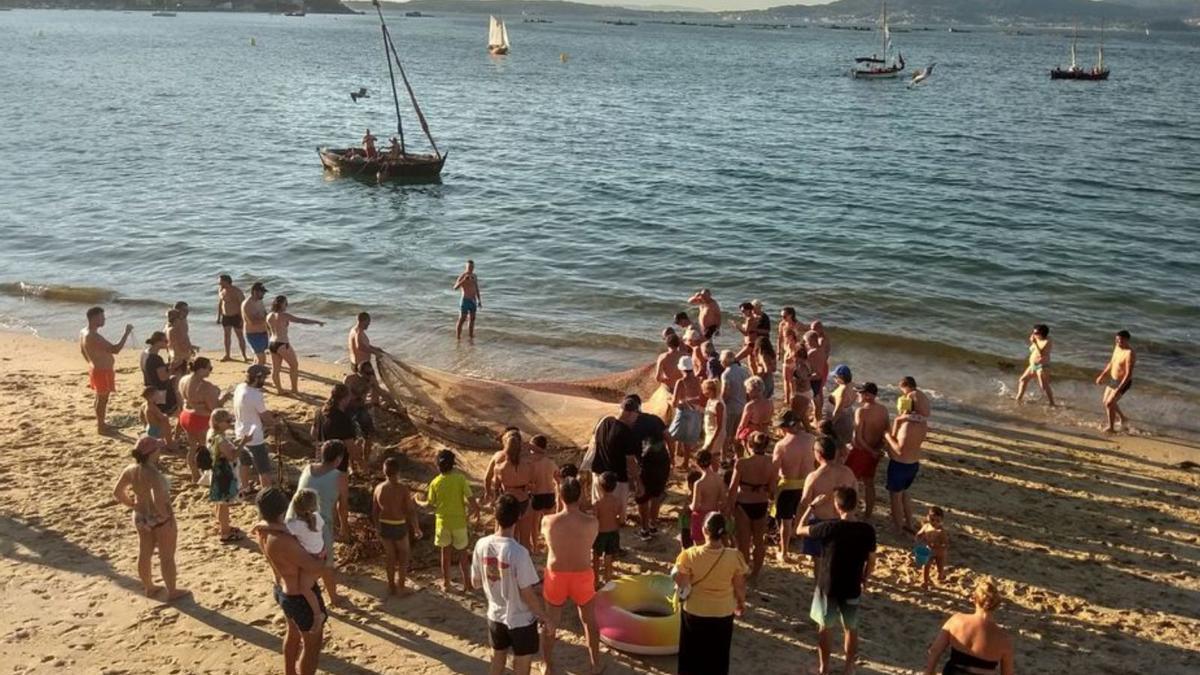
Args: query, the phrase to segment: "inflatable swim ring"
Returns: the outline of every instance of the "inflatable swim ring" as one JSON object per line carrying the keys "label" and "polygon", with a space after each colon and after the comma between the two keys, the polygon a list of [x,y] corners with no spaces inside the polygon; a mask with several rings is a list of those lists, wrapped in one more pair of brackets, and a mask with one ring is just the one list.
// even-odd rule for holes
{"label": "inflatable swim ring", "polygon": [[601,640],[607,645],[620,651],[645,655],[672,655],[678,652],[680,629],[680,614],[673,608],[674,584],[670,577],[662,574],[647,574],[633,577],[622,577],[605,585],[596,596],[595,612]]}

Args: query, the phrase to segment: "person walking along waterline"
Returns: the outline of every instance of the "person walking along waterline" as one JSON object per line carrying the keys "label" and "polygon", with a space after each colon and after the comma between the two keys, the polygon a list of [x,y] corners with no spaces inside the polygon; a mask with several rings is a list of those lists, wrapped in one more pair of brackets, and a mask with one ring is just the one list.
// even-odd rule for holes
{"label": "person walking along waterline", "polygon": [[1131,334],[1126,330],[1120,330],[1115,337],[1115,344],[1108,363],[1095,379],[1096,383],[1105,385],[1103,399],[1107,420],[1107,426],[1103,428],[1106,433],[1115,433],[1115,423],[1118,418],[1124,431],[1129,431],[1128,421],[1118,404],[1133,385],[1133,374],[1136,363],[1136,353],[1130,345]]}
{"label": "person walking along waterline", "polygon": [[1022,403],[1028,383],[1032,379],[1036,379],[1045,396],[1050,407],[1055,406],[1050,380],[1049,368],[1053,343],[1049,335],[1049,327],[1044,324],[1036,324],[1029,338],[1029,351],[1028,366],[1019,378],[1016,399],[1017,404]]}
{"label": "person walking along waterline", "polygon": [[456,324],[456,338],[461,340],[464,323],[468,324],[468,338],[474,339],[477,312],[482,308],[482,299],[479,281],[475,271],[475,264],[473,260],[467,260],[464,272],[459,275],[452,288],[461,292],[460,305],[460,315]]}
{"label": "person walking along waterline", "polygon": [[730,655],[735,616],[743,616],[745,609],[745,583],[749,567],[739,550],[727,548],[723,543],[727,533],[726,517],[719,513],[708,514],[703,524],[705,542],[682,551],[676,559],[672,575],[682,602],[678,659],[678,675],[727,675],[730,671]]}
{"label": "person walking along waterline", "polygon": [[545,570],[543,596],[546,603],[546,620],[543,656],[547,672],[554,672],[553,653],[557,630],[561,623],[563,609],[568,599],[575,603],[583,629],[592,673],[600,673],[603,669],[600,662],[599,632],[594,615],[595,577],[592,565],[592,545],[599,531],[599,523],[596,518],[581,511],[578,507],[583,488],[577,478],[570,477],[563,479],[558,492],[566,509],[545,518],[541,529],[548,548],[548,556]]}
{"label": "person walking along waterline", "polygon": [[176,551],[178,530],[171,503],[170,482],[158,467],[158,459],[162,450],[166,447],[162,440],[144,436],[139,438],[132,452],[134,462],[123,470],[113,492],[114,500],[133,512],[133,523],[138,535],[139,545],[137,560],[138,573],[146,596],[155,597],[162,589],[153,584],[152,557],[157,550],[168,603],[190,593],[177,587]]}
{"label": "person walking along waterline", "polygon": [[245,295],[238,287],[233,284],[232,279],[228,274],[220,274],[218,280],[217,324],[222,326],[224,349],[224,355],[220,361],[232,361],[231,348],[232,336],[236,335],[243,361],[248,361],[244,331],[244,321],[241,309],[245,299]]}
{"label": "person walking along waterline", "polygon": [[116,390],[114,365],[116,354],[123,350],[133,330],[133,325],[127,324],[120,340],[114,345],[98,332],[105,324],[105,313],[102,307],[92,307],[86,311],[88,326],[81,331],[79,340],[80,352],[88,365],[89,377],[89,387],[94,393],[94,410],[97,426],[97,432],[102,435],[112,433],[113,429],[107,424],[106,415],[109,397]]}
{"label": "person walking along waterline", "polygon": [[[851,673],[856,665],[860,598],[874,568],[877,539],[874,526],[856,519],[858,497],[854,487],[838,487],[832,494],[832,501],[837,514],[837,520],[802,526],[800,534],[820,542],[822,553],[818,566],[817,581],[809,616],[818,626],[819,673],[830,673],[831,646],[830,627],[835,620],[839,620],[845,632],[844,643],[846,665],[843,672]],[[828,497],[822,497],[816,501],[824,501]]]}
{"label": "person walking along waterline", "polygon": [[972,595],[975,610],[970,614],[953,614],[943,625],[928,650],[924,675],[934,675],[942,655],[949,649],[950,656],[942,671],[943,675],[980,675],[999,671],[999,675],[1014,675],[1014,647],[1012,638],[1006,630],[995,622],[993,615],[1001,603],[1002,599],[999,589],[989,577],[976,582]]}

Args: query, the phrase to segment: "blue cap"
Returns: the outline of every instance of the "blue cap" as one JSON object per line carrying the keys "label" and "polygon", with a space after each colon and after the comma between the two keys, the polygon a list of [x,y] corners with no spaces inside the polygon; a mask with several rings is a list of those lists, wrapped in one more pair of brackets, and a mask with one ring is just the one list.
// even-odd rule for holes
{"label": "blue cap", "polygon": [[839,378],[846,382],[850,382],[852,379],[851,369],[846,364],[840,364],[834,369],[833,374],[834,376]]}

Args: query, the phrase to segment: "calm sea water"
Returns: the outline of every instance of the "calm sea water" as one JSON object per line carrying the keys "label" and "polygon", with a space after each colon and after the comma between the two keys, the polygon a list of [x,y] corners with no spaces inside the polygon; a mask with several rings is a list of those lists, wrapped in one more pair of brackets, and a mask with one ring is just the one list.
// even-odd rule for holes
{"label": "calm sea water", "polygon": [[[450,153],[442,185],[374,186],[323,177],[314,148],[355,142],[367,126],[383,137],[393,124],[377,21],[372,17],[185,14],[166,20],[143,13],[15,11],[0,14],[0,141],[9,161],[0,176],[0,311],[6,324],[64,337],[78,329],[83,305],[104,300],[114,325],[133,320],[141,337],[157,326],[164,301],[191,301],[204,347],[218,344],[210,319],[216,273],[229,272],[244,285],[257,278],[292,298],[293,311],[331,321],[328,328],[296,328],[300,351],[336,357],[355,311],[376,314],[376,340],[405,357],[442,367],[500,377],[570,377],[641,364],[657,348],[653,338],[696,287],[711,286],[728,309],[751,297],[837,326],[838,357],[880,382],[914,371],[946,397],[1002,405],[1032,322],[1052,325],[1067,398],[1092,415],[1098,393],[1082,381],[1106,360],[1113,330],[1128,326],[1143,357],[1134,411],[1176,428],[1198,426],[1200,231],[1200,37],[1182,35],[1108,35],[1105,49],[1113,80],[1100,84],[1050,82],[1046,71],[1066,58],[1067,40],[1057,31],[1031,36],[899,32],[894,39],[911,65],[939,64],[926,87],[846,78],[850,57],[873,51],[877,35],[807,28],[775,31],[566,21],[530,25],[510,17],[513,55],[496,60],[485,53],[486,17],[392,18],[391,27],[439,146]],[[458,300],[449,287],[465,258],[477,259],[486,301],[477,344],[456,346],[450,333]],[[405,109],[409,143],[423,145],[415,120]],[[353,104],[347,92],[368,86],[373,97]]]}

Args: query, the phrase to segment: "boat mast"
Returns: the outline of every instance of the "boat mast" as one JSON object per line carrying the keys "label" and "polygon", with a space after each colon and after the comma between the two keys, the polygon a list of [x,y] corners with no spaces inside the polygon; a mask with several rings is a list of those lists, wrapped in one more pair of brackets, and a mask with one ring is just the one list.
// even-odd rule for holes
{"label": "boat mast", "polygon": [[887,15],[886,0],[882,4],[882,10],[881,21],[882,25],[881,48],[881,54],[880,58],[884,60],[886,66],[888,48],[888,44],[890,39],[890,33],[888,25]]}
{"label": "boat mast", "polygon": [[394,49],[391,44],[391,38],[382,14],[381,7],[378,0],[372,0],[381,22],[381,28],[385,50],[385,59],[387,62],[397,122],[397,131],[399,138],[401,149],[401,154],[405,153],[405,147],[404,136],[398,101],[398,96],[391,59],[391,53]]}
{"label": "boat mast", "polygon": [[1098,51],[1098,60],[1097,71],[1101,73],[1104,69],[1103,47],[1104,29],[1104,22],[1102,18],[1101,26],[1100,41]]}
{"label": "boat mast", "polygon": [[1072,70],[1076,70],[1077,68],[1076,48],[1077,42],[1077,31],[1078,25],[1076,23],[1074,28],[1070,52],[1071,59],[1070,68]]}

